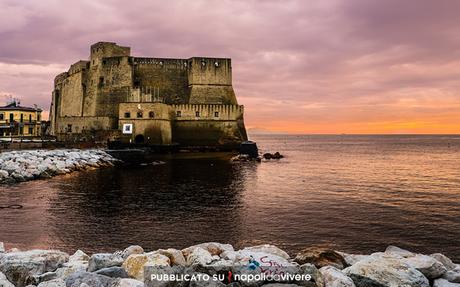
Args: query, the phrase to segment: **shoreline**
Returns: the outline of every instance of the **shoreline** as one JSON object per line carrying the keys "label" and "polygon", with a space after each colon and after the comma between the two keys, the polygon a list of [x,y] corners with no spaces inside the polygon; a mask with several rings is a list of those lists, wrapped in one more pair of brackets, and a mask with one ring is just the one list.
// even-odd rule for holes
{"label": "shoreline", "polygon": [[35,150],[25,150],[5,151],[0,153],[0,184],[10,184],[38,179],[43,179],[50,178],[57,175],[67,174],[76,171],[86,170],[96,168],[110,167],[119,161],[101,149],[37,149]]}
{"label": "shoreline", "polygon": [[[276,246],[267,244],[247,247],[236,251],[232,245],[213,242],[204,243],[188,247],[181,250],[172,248],[147,251],[140,246],[134,245],[113,253],[96,253],[89,255],[79,249],[72,255],[56,250],[42,250],[36,249],[21,251],[15,248],[6,251],[0,241],[0,286],[8,287],[19,286],[58,287],[91,286],[118,287],[167,286],[222,287],[226,286],[257,287],[261,286],[282,287],[308,286],[325,287],[343,286],[348,287],[373,286],[451,287],[460,286],[460,264],[453,263],[447,256],[439,253],[428,255],[415,253],[390,245],[382,252],[376,252],[368,255],[358,254],[349,254],[326,248],[308,247],[295,254],[289,254]],[[164,282],[165,277],[169,282]]]}

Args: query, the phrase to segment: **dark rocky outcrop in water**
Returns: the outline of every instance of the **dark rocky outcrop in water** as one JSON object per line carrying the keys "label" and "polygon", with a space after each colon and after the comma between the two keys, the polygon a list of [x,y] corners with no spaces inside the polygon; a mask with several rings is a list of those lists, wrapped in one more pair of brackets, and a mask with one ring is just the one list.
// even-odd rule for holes
{"label": "dark rocky outcrop in water", "polygon": [[[338,286],[349,287],[363,286],[380,287],[402,286],[419,287],[456,287],[460,286],[460,265],[452,262],[447,256],[439,253],[428,255],[414,253],[391,245],[383,252],[379,252],[368,255],[355,255],[322,248],[311,247],[302,249],[293,260],[289,254],[273,245],[259,245],[236,250],[229,244],[211,242],[196,245],[180,250],[172,248],[146,252],[139,246],[131,246],[122,251],[111,253],[99,253],[89,256],[80,250],[71,256],[63,252],[52,250],[40,250],[20,251],[16,249],[6,250],[0,249],[0,287],[25,286],[50,287],[69,287],[104,286],[111,287],[172,286],[183,287],[187,286],[202,287],[220,286],[234,287],[294,287],[299,286],[334,287]],[[189,280],[198,279],[190,282],[182,281],[166,282],[153,278],[151,274],[162,275],[188,276]],[[282,274],[296,276],[291,278],[276,276]],[[248,282],[249,275],[259,279]]]}
{"label": "dark rocky outcrop in water", "polygon": [[268,160],[273,159],[280,159],[285,157],[278,152],[274,152],[276,153],[271,154],[273,153],[265,153],[263,154],[263,158]]}

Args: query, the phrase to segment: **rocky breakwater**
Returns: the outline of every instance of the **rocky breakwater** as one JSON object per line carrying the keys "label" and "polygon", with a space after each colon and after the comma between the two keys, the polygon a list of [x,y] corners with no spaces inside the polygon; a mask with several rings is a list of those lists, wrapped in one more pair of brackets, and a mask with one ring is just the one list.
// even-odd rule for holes
{"label": "rocky breakwater", "polygon": [[[273,245],[262,245],[236,250],[230,245],[210,242],[193,246],[180,250],[170,248],[148,252],[139,246],[130,246],[124,250],[113,253],[97,253],[90,256],[79,250],[70,256],[63,252],[54,250],[4,251],[0,250],[0,286],[77,287],[99,286],[104,287],[138,287],[147,286],[164,287],[169,286],[190,287],[284,287],[308,286],[315,287],[429,287],[460,287],[460,265],[454,263],[446,256],[438,253],[429,255],[418,254],[390,245],[385,251],[366,255],[349,254],[322,248],[305,248],[294,257]],[[256,277],[261,274],[272,275],[290,274],[300,275],[297,277]],[[168,274],[168,280],[159,280],[161,274]]]}
{"label": "rocky breakwater", "polygon": [[102,150],[92,149],[85,150],[73,149],[58,149],[56,150],[31,150],[9,151],[0,153],[0,183],[10,183],[19,182],[42,178],[48,178],[57,175],[69,173],[73,171],[112,166],[118,161],[113,157]]}

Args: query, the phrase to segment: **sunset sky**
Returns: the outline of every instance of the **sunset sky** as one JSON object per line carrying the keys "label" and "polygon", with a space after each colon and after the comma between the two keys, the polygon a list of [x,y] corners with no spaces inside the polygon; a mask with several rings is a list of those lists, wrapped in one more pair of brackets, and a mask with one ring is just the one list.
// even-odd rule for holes
{"label": "sunset sky", "polygon": [[131,47],[133,56],[184,58],[193,56],[230,57],[233,62],[233,82],[239,103],[245,105],[245,124],[250,129],[295,133],[460,133],[460,1],[452,0],[310,0],[288,1],[266,0],[248,0],[126,1],[0,0],[0,100],[5,101],[7,95],[20,98],[24,105],[37,104],[48,111],[50,102],[54,76],[68,69],[69,65],[80,59],[88,59],[90,45],[99,41],[111,41]]}

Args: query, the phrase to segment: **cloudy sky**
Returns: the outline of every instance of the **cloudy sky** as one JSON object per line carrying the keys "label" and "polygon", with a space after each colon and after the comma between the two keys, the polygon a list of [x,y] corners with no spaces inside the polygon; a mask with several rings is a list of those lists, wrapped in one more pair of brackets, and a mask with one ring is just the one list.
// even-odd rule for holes
{"label": "cloudy sky", "polygon": [[99,41],[111,41],[132,47],[132,54],[136,56],[170,57],[211,56],[233,58],[234,86],[239,102],[246,107],[245,122],[249,128],[296,133],[460,133],[460,0],[301,0],[297,1],[259,0],[180,0],[160,1],[82,0],[78,1],[56,0],[0,0],[0,100],[4,101],[7,94],[21,99],[23,104],[37,104],[48,110],[54,75],[66,70],[71,63],[88,57],[90,44]]}

